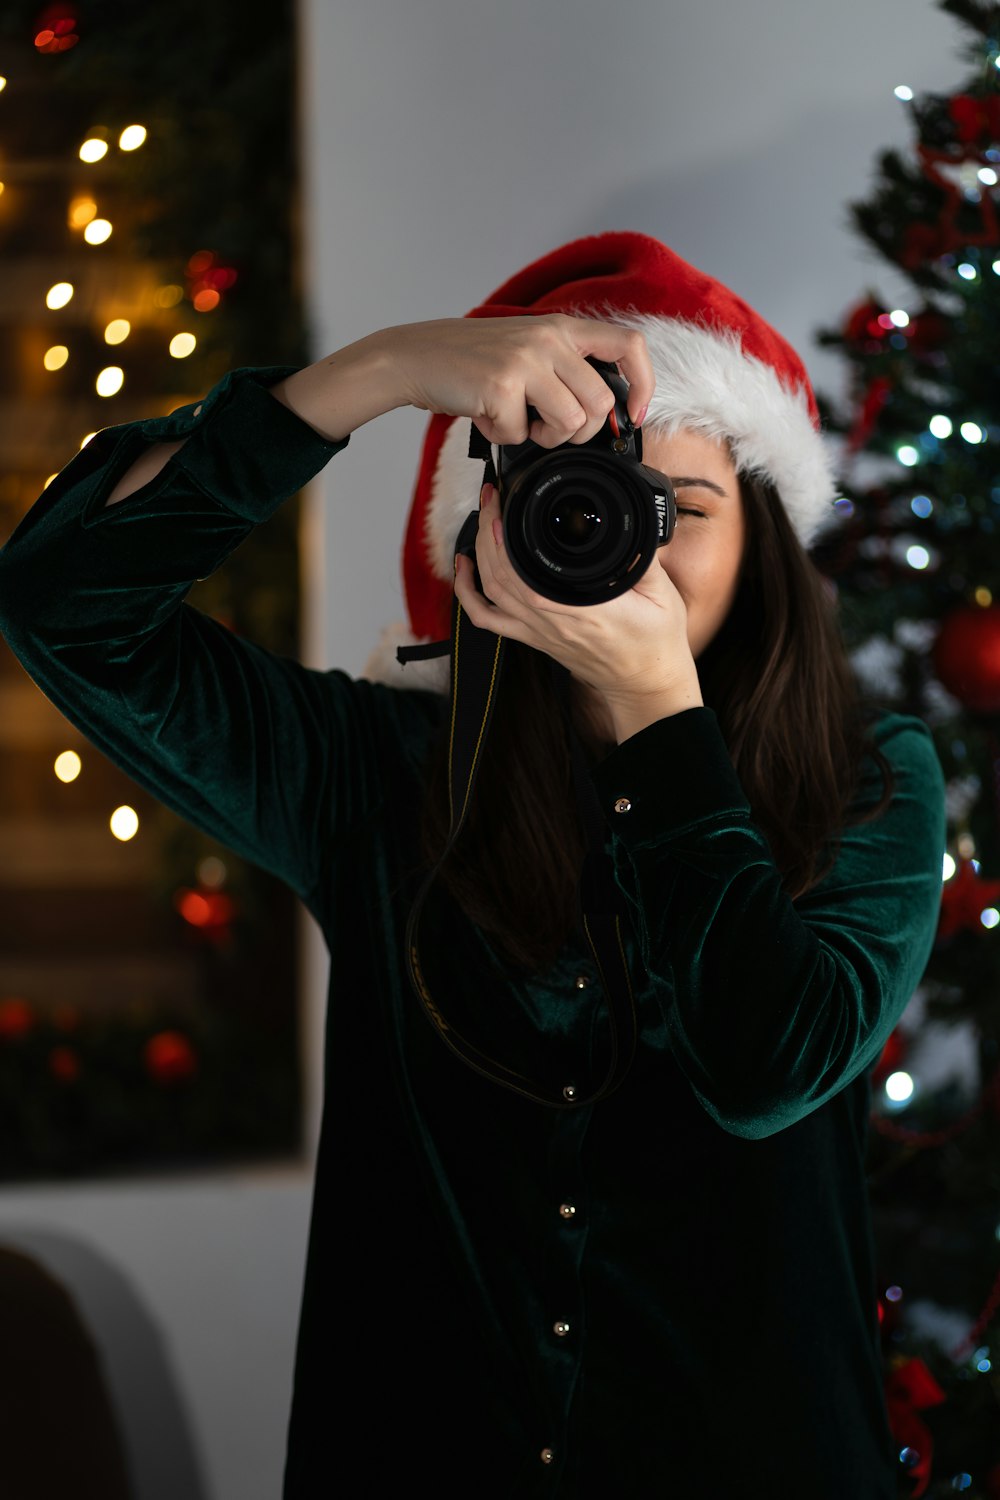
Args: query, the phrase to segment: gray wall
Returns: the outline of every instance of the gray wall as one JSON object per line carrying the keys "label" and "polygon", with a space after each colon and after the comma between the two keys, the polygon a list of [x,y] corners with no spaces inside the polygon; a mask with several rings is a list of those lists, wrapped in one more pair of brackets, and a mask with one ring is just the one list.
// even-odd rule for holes
{"label": "gray wall", "polygon": [[[844,0],[835,8],[787,0],[670,7],[644,0],[547,5],[510,0],[501,8],[470,9],[467,0],[304,0],[300,25],[306,272],[315,359],[388,324],[462,315],[525,263],[580,234],[623,228],[653,233],[746,298],[797,347],[818,386],[839,395],[840,364],[810,345],[814,328],[835,323],[868,284],[894,301],[904,286],[848,233],[845,203],[868,192],[877,149],[911,141],[907,113],[893,96],[894,85],[950,90],[962,76],[958,27],[926,0]],[[34,1252],[73,1289],[96,1337],[121,1415],[142,1500],[276,1500],[279,1491],[312,1171],[310,1163],[267,1173],[4,1191],[1,1241]],[[359,674],[382,623],[404,618],[400,573],[401,541],[427,415],[405,408],[365,426],[311,487],[305,516],[307,577],[304,659]],[[313,922],[303,912],[311,1137],[315,1135],[325,953]]]}

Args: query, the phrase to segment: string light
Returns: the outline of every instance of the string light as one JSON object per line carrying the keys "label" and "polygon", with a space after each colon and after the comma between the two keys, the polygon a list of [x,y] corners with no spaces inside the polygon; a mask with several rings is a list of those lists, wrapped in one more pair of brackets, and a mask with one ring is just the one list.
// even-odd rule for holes
{"label": "string light", "polygon": [[920,545],[911,545],[906,552],[906,560],[909,566],[917,570],[923,570],[927,568],[930,562],[930,555],[926,548]]}
{"label": "string light", "polygon": [[949,437],[953,431],[953,424],[950,418],[942,414],[937,414],[931,418],[928,424],[929,430],[936,438],[943,439]]}
{"label": "string light", "polygon": [[173,336],[169,345],[169,353],[175,358],[179,359],[188,357],[194,350],[197,344],[196,336],[188,332],[182,332]]}
{"label": "string light", "polygon": [[970,422],[966,422],[961,425],[960,432],[965,441],[971,444],[978,444],[986,441],[986,433],[976,423]]}
{"label": "string light", "polygon": [[84,141],[79,148],[79,157],[83,162],[92,163],[99,161],[108,153],[108,143],[104,140],[93,137]]}
{"label": "string light", "polygon": [[131,329],[130,321],[119,317],[108,323],[104,331],[105,342],[112,345],[121,343],[129,336]]}
{"label": "string light", "polygon": [[902,85],[894,88],[894,94],[896,98],[904,102],[911,101],[914,97],[912,88]]}
{"label": "string light", "polygon": [[170,308],[175,306],[182,300],[184,293],[183,287],[175,284],[168,284],[158,288],[153,297],[154,304],[161,308]]}
{"label": "string light", "polygon": [[84,239],[91,244],[102,244],[112,235],[112,226],[109,220],[101,218],[95,218],[84,228]]}
{"label": "string light", "polygon": [[74,286],[68,282],[59,282],[50,287],[46,295],[46,306],[50,309],[56,310],[65,307],[74,295]]}
{"label": "string light", "polygon": [[124,382],[124,372],[120,367],[110,366],[102,370],[96,379],[95,386],[97,393],[103,397],[109,397],[120,391]]}
{"label": "string light", "polygon": [[92,220],[97,215],[97,205],[91,197],[77,197],[71,201],[68,216],[68,223],[70,228],[77,229],[81,228]]}
{"label": "string light", "polygon": [[6,87],[7,81],[6,77],[0,75],[0,93]]}
{"label": "string light", "polygon": [[899,462],[905,466],[911,467],[916,465],[919,461],[920,456],[918,451],[915,447],[908,445],[904,445],[899,448],[896,455]]}
{"label": "string light", "polygon": [[139,824],[138,817],[134,809],[127,805],[122,805],[113,812],[109,821],[109,825],[113,835],[122,842],[132,839],[138,830]]}
{"label": "string light", "polygon": [[954,859],[951,854],[945,852],[943,859],[943,881],[946,881],[954,875],[957,867]]}
{"label": "string light", "polygon": [[82,763],[78,754],[73,751],[64,751],[56,759],[54,763],[54,770],[57,777],[62,783],[70,783],[79,777],[82,767]]}
{"label": "string light", "polygon": [[122,151],[131,151],[137,149],[145,142],[147,135],[145,127],[137,124],[126,127],[120,135],[118,144]]}
{"label": "string light", "polygon": [[892,1103],[897,1105],[907,1103],[914,1095],[914,1084],[912,1076],[902,1070],[891,1075],[885,1080],[884,1091],[887,1099]]}
{"label": "string light", "polygon": [[67,347],[62,345],[57,345],[49,348],[43,356],[43,363],[46,370],[53,371],[60,369],[66,364],[69,356],[69,351]]}

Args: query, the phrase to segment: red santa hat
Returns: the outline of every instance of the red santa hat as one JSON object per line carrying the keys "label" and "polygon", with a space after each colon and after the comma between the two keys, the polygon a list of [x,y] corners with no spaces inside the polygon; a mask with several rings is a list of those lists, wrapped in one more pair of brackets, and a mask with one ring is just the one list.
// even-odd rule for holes
{"label": "red santa hat", "polygon": [[[832,505],[837,493],[831,460],[822,435],[814,392],[802,361],[787,341],[744,301],[718,281],[692,266],[661,242],[640,232],[618,231],[584,237],[552,251],[513,276],[466,316],[495,318],[557,312],[612,322],[643,332],[657,383],[642,430],[671,437],[681,426],[730,442],[738,472],[772,481],[795,531],[806,548],[838,516]],[[361,676],[395,686],[449,692],[449,656],[400,664],[395,657],[397,646],[439,641],[450,637],[454,548],[461,525],[478,503],[484,461],[469,458],[470,419],[434,414],[429,420],[405,533],[402,562],[408,621],[385,626]]]}

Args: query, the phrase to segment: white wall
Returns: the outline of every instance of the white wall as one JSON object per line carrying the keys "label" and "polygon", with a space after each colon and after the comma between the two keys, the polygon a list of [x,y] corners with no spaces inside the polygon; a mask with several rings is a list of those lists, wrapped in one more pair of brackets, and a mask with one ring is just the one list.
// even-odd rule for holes
{"label": "white wall", "polygon": [[[810,344],[815,327],[835,324],[868,284],[894,299],[903,286],[847,229],[846,201],[868,195],[877,150],[911,141],[907,112],[892,96],[895,84],[948,91],[964,76],[958,27],[928,0],[844,0],[835,8],[787,0],[700,0],[683,8],[652,0],[624,0],[612,10],[594,0],[470,7],[466,0],[304,0],[301,13],[303,192],[314,358],[385,325],[463,314],[528,261],[581,234],[624,228],[651,233],[743,295],[797,347],[819,387],[840,394],[840,363]],[[75,1293],[104,1358],[131,1454],[138,1500],[275,1500],[279,1493],[312,1169],[307,1165],[264,1173],[4,1191],[0,1241],[36,1253]],[[402,536],[427,415],[405,408],[364,427],[311,488],[304,524],[309,537],[305,661],[359,673],[382,624],[404,618],[400,573]],[[315,925],[302,913],[307,959],[307,1047],[313,1092],[308,1131],[315,1135],[325,953]]]}

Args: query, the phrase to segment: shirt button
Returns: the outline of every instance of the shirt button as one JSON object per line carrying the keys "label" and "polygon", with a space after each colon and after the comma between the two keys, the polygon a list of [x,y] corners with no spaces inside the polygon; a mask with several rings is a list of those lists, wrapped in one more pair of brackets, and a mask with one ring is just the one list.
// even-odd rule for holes
{"label": "shirt button", "polygon": [[569,1084],[563,1087],[562,1093],[565,1099],[571,1101],[576,1098],[577,1094],[576,1086]]}
{"label": "shirt button", "polygon": [[576,1213],[576,1209],[575,1205],[568,1203],[562,1203],[559,1207],[559,1212],[562,1218],[566,1220],[572,1219]]}
{"label": "shirt button", "polygon": [[559,1337],[565,1337],[570,1332],[569,1323],[558,1319],[553,1325],[553,1332]]}
{"label": "shirt button", "polygon": [[621,797],[615,800],[614,810],[619,813],[623,813],[629,811],[632,805],[630,801],[627,797]]}
{"label": "shirt button", "polygon": [[550,1464],[553,1460],[554,1456],[554,1452],[550,1447],[546,1447],[541,1450],[540,1457],[542,1464]]}

